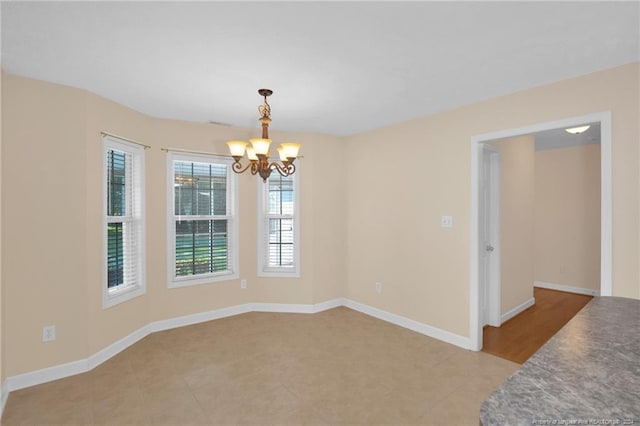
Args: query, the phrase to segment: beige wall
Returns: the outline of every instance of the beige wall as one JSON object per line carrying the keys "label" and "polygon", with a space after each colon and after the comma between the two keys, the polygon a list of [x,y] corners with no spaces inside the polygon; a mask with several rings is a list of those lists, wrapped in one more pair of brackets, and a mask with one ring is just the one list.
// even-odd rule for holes
{"label": "beige wall", "polygon": [[500,212],[501,260],[501,314],[504,314],[526,302],[533,297],[534,263],[534,222],[535,166],[535,138],[532,135],[494,141],[490,144],[500,150],[501,176]]}
{"label": "beige wall", "polygon": [[[245,129],[152,118],[85,91],[11,75],[4,75],[4,131],[3,182],[13,182],[3,188],[3,218],[7,231],[3,236],[4,279],[8,300],[12,301],[6,312],[7,372],[9,376],[84,358],[111,344],[152,321],[186,315],[249,302],[318,303],[341,296],[345,285],[344,192],[336,189],[344,179],[342,157],[337,154],[342,143],[338,138],[306,133],[272,133],[275,140],[297,140],[303,143],[299,168],[301,191],[301,277],[297,279],[258,278],[256,262],[256,210],[258,178],[248,175],[239,175],[240,259],[240,277],[248,280],[248,289],[241,290],[238,280],[172,289],[167,289],[166,264],[166,154],[159,148],[170,147],[227,154],[225,141],[255,134],[259,128]],[[147,295],[107,309],[102,309],[102,150],[100,131],[107,131],[152,145],[146,152],[147,224]],[[57,325],[57,341],[41,343],[42,326]],[[331,163],[331,174],[322,167]]]}
{"label": "beige wall", "polygon": [[[3,75],[2,236],[3,281],[5,306],[5,374],[9,376],[84,358],[129,334],[147,322],[249,302],[318,303],[341,295],[445,330],[468,337],[470,185],[470,139],[473,135],[605,110],[613,113],[613,205],[614,295],[640,298],[638,254],[640,192],[638,186],[638,65],[634,64],[518,93],[342,139],[322,135],[273,133],[274,139],[293,138],[303,142],[301,166],[301,279],[259,279],[256,275],[256,177],[239,176],[241,278],[247,278],[250,288],[241,291],[238,280],[176,289],[166,288],[166,158],[161,146],[226,153],[225,139],[247,137],[258,129],[242,129],[151,118],[84,91],[10,75]],[[152,145],[147,152],[147,295],[105,310],[101,309],[101,173],[101,145],[99,132],[104,130]],[[41,343],[42,326],[55,323],[59,337],[54,343]],[[454,215],[454,229],[440,228],[440,215]],[[383,282],[382,294],[375,293],[374,282]]]}
{"label": "beige wall", "polygon": [[583,146],[537,151],[535,161],[535,256],[534,280],[538,281],[599,291],[600,287],[600,163],[601,159],[599,143]]}
{"label": "beige wall", "polygon": [[[87,284],[86,280],[88,259],[84,236],[87,228],[85,195],[87,191],[85,171],[86,100],[82,91],[71,91],[61,86],[31,80],[15,78],[5,73],[3,84],[2,220],[3,224],[2,246],[5,299],[12,302],[5,305],[6,376],[10,376],[17,373],[72,361],[87,355],[88,313]],[[46,325],[57,325],[57,341],[46,344],[41,342],[42,327]]]}
{"label": "beige wall", "polygon": [[[469,336],[469,310],[471,166],[471,136],[604,111],[612,112],[613,215],[613,295],[640,298],[638,236],[639,205],[638,170],[638,107],[639,103],[638,64],[632,64],[524,91],[364,133],[347,138],[347,159],[350,167],[347,175],[348,285],[346,294],[349,298],[464,336]],[[454,215],[454,229],[440,228],[440,215]],[[374,291],[374,281],[383,281],[384,289],[380,296]]]}

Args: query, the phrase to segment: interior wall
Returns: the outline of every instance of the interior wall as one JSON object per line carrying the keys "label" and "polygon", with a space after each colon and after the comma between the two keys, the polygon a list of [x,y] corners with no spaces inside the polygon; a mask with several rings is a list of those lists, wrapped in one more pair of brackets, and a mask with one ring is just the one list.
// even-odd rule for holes
{"label": "interior wall", "polygon": [[506,139],[489,143],[500,150],[501,176],[500,212],[501,262],[501,274],[500,278],[501,288],[501,311],[502,315],[523,304],[533,297],[534,263],[534,225],[535,163],[535,137],[530,135]]}
{"label": "interior wall", "polygon": [[[347,157],[349,168],[347,176],[348,284],[346,293],[348,298],[463,336],[469,336],[469,322],[471,163],[471,140],[472,136],[605,111],[612,112],[613,248],[613,295],[640,298],[638,270],[638,121],[639,89],[638,67],[635,63],[543,86],[382,128],[347,138]],[[453,215],[454,228],[440,228],[441,215]],[[376,294],[375,281],[383,281],[383,292]]]}
{"label": "interior wall", "polygon": [[535,155],[535,258],[534,280],[543,282],[598,291],[600,290],[600,245],[601,241],[600,226],[601,215],[600,164],[601,158],[600,143],[581,146],[537,151]]}
{"label": "interior wall", "polygon": [[[167,226],[167,155],[160,148],[174,148],[227,154],[226,140],[253,137],[259,130],[256,113],[256,128],[249,129],[152,118],[82,90],[11,75],[4,75],[5,129],[2,181],[16,183],[3,188],[3,218],[10,231],[3,234],[4,282],[11,305],[7,312],[7,335],[6,374],[10,376],[84,358],[117,341],[150,322],[252,302],[267,302],[313,304],[343,296],[346,272],[344,245],[344,193],[338,189],[344,178],[343,158],[337,154],[342,143],[338,138],[308,133],[271,132],[274,141],[295,140],[303,143],[299,162],[301,201],[301,278],[258,278],[256,260],[257,188],[264,183],[255,176],[239,175],[240,278],[248,279],[248,289],[240,289],[240,279],[172,289],[167,288],[166,240]],[[147,291],[145,295],[107,309],[102,309],[102,149],[101,130],[152,145],[146,152],[147,270]],[[57,341],[41,343],[43,325],[57,325]],[[331,174],[326,172],[325,164],[332,164]]]}
{"label": "interior wall", "polygon": [[[638,253],[640,190],[638,183],[638,64],[631,64],[463,107],[342,139],[312,134],[273,133],[274,139],[290,137],[304,142],[300,164],[302,228],[301,275],[300,279],[258,279],[256,268],[256,177],[240,175],[240,277],[248,280],[249,288],[241,291],[238,280],[174,289],[166,288],[166,155],[159,148],[169,147],[226,153],[225,139],[252,136],[256,130],[159,119],[145,116],[85,91],[10,75],[3,75],[2,206],[2,248],[4,300],[12,300],[4,309],[5,376],[9,376],[85,358],[149,322],[248,302],[315,303],[342,296],[464,336],[468,336],[471,136],[601,111],[613,112],[613,295],[640,298]],[[101,218],[102,158],[99,132],[104,130],[152,145],[146,152],[147,208],[147,295],[105,310],[101,308]],[[42,326],[51,324],[59,328],[56,342],[41,343]],[[441,215],[454,216],[454,228],[440,228]],[[381,294],[375,292],[376,280],[384,285]]]}
{"label": "interior wall", "polygon": [[[87,356],[88,313],[87,302],[87,249],[84,235],[87,228],[85,195],[87,191],[85,171],[86,100],[83,92],[39,81],[17,78],[5,73],[3,77],[2,216],[3,228],[2,243],[4,300],[11,300],[5,307],[6,376],[71,361]],[[57,325],[57,341],[42,343],[42,328],[47,325]],[[93,188],[98,193],[102,188]]]}

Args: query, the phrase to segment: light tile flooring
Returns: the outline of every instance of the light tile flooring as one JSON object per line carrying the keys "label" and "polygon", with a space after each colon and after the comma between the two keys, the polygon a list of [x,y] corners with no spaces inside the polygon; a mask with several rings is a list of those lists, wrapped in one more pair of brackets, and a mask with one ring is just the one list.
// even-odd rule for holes
{"label": "light tile flooring", "polygon": [[64,424],[69,425],[109,424],[118,425],[153,424],[173,425],[254,424],[290,425],[363,424],[414,424],[477,425],[480,403],[520,365],[484,353],[467,351],[345,308],[337,308],[312,315],[294,314],[251,313],[152,334],[90,372],[11,393],[2,420],[3,425],[25,424],[34,425]]}

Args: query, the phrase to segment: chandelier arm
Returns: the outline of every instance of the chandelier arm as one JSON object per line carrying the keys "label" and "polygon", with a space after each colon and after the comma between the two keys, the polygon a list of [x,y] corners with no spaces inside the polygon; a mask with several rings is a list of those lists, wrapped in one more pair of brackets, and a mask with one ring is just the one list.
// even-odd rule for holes
{"label": "chandelier arm", "polygon": [[276,162],[272,162],[269,166],[272,170],[273,169],[275,168],[281,176],[286,177],[292,175],[295,171],[296,169],[294,164],[292,163],[286,164],[282,164],[282,165]]}
{"label": "chandelier arm", "polygon": [[239,161],[235,161],[232,165],[232,169],[235,173],[240,174],[246,172],[250,167],[251,169],[252,174],[255,174],[254,169],[255,161],[252,161],[243,168],[243,167],[240,161],[238,160]]}
{"label": "chandelier arm", "polygon": [[258,174],[260,170],[260,160],[256,161],[255,160],[251,162],[251,174],[254,175]]}

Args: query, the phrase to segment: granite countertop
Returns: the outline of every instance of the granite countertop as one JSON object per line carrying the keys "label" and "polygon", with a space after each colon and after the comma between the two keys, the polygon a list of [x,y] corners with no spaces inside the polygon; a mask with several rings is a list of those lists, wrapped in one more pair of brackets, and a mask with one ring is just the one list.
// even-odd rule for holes
{"label": "granite countertop", "polygon": [[615,297],[596,297],[495,391],[481,404],[480,419],[482,425],[510,425],[631,424],[640,425],[640,300]]}

